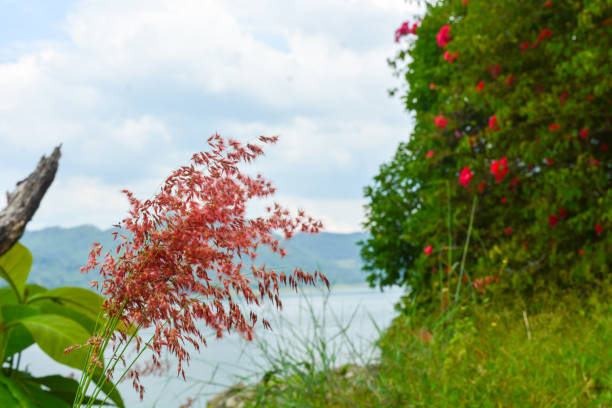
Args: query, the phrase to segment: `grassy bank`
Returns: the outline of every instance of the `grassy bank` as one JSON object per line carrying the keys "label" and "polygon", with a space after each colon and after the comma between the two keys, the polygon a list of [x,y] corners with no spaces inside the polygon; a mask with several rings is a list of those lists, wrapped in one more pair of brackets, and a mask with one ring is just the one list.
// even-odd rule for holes
{"label": "grassy bank", "polygon": [[[357,361],[358,366],[333,367],[331,363],[318,368],[308,362],[292,360],[290,350],[270,360],[271,370],[265,375],[262,382],[251,389],[247,406],[285,407],[612,407],[612,308],[605,295],[579,299],[571,294],[555,294],[525,303],[515,299],[497,299],[491,302],[452,307],[426,315],[420,311],[399,315],[378,340],[379,357],[368,362]],[[325,357],[325,346],[314,341],[303,346],[311,349],[313,363]]]}

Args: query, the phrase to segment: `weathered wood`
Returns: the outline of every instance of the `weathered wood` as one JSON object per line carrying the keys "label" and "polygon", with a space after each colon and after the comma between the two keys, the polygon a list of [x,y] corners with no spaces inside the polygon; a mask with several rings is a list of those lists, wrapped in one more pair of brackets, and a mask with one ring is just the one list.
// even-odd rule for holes
{"label": "weathered wood", "polygon": [[49,157],[43,156],[40,160],[35,170],[25,179],[17,183],[16,189],[11,193],[7,191],[7,206],[0,213],[0,256],[6,252],[21,238],[26,226],[38,208],[43,197],[54,179],[58,166],[58,162],[61,155],[60,149],[61,145],[54,148],[53,152]]}

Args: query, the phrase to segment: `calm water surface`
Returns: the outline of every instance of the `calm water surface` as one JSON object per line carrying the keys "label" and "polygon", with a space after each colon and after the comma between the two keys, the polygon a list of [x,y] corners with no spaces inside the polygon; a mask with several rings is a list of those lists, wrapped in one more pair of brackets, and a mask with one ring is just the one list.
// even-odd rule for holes
{"label": "calm water surface", "polygon": [[[269,320],[273,327],[272,331],[262,329],[256,332],[256,340],[248,343],[235,334],[218,340],[211,334],[208,338],[208,345],[199,352],[191,352],[191,363],[186,370],[187,382],[176,377],[176,366],[171,366],[170,371],[161,377],[146,377],[143,382],[145,389],[144,401],[141,401],[129,382],[123,382],[119,387],[127,407],[142,407],[177,408],[191,396],[199,400],[193,407],[206,407],[205,400],[238,381],[256,382],[269,367],[265,354],[278,357],[281,349],[298,361],[307,359],[305,345],[316,345],[318,339],[325,338],[327,347],[324,354],[335,366],[350,362],[365,364],[376,355],[370,343],[378,337],[378,330],[387,327],[394,315],[393,306],[403,293],[401,289],[395,288],[382,291],[365,287],[346,288],[332,288],[331,293],[315,290],[298,294],[286,292],[281,295],[284,309],[280,312],[267,305],[259,315]],[[54,362],[36,347],[25,350],[22,360],[34,375],[69,374],[71,370]]]}

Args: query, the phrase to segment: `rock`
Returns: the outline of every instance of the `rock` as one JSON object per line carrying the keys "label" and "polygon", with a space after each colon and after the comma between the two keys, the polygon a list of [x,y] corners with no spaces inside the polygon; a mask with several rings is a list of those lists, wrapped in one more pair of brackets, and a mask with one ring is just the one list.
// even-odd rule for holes
{"label": "rock", "polygon": [[218,394],[212,399],[208,401],[207,406],[209,408],[242,408],[246,406],[246,402],[252,399],[254,395],[254,386],[248,386],[242,383],[234,385],[228,389]]}

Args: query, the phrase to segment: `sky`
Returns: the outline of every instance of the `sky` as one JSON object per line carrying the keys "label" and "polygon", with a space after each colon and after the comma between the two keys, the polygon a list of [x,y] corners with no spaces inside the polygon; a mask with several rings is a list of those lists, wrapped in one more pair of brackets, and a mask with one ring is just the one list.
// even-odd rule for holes
{"label": "sky", "polygon": [[[53,0],[0,0],[0,191],[10,191],[34,169],[41,156],[50,154],[55,146],[62,144],[59,171],[27,229],[92,224],[105,229],[127,216],[128,202],[119,190],[128,189],[142,199],[152,197],[172,170],[189,162],[191,155],[207,148],[206,139],[214,134],[249,142],[261,135],[280,137],[278,144],[266,147],[266,155],[244,170],[248,173],[260,173],[278,188],[274,200],[292,210],[302,209],[324,223],[326,232],[351,232],[363,230],[365,200],[362,189],[371,182],[381,164],[391,159],[399,142],[407,140],[413,125],[409,114],[404,111],[401,100],[389,97],[387,90],[401,85],[385,61],[401,48],[394,41],[394,29],[420,12],[418,5],[402,0],[151,0]],[[2,193],[0,208],[7,203]],[[257,213],[259,204],[254,204],[251,211]]]}

